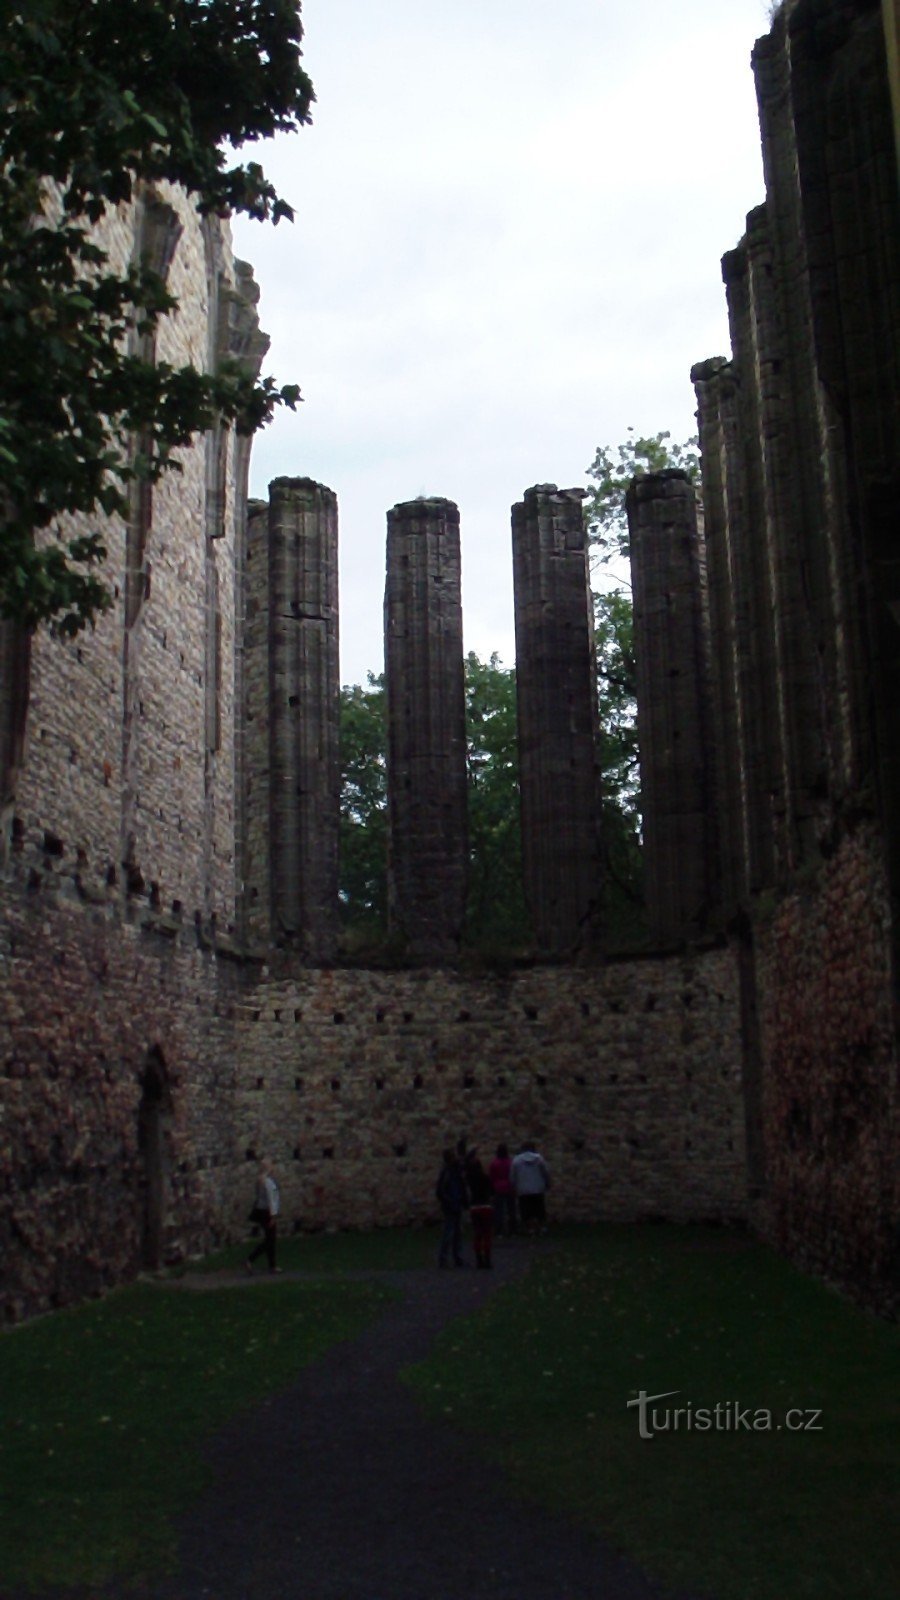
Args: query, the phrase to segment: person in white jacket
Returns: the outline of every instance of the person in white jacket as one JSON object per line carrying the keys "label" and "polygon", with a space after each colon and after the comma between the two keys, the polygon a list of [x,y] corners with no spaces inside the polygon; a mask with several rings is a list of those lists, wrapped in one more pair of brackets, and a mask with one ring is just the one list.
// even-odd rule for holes
{"label": "person in white jacket", "polygon": [[532,1142],[525,1144],[513,1160],[511,1168],[511,1181],[517,1198],[521,1222],[526,1232],[546,1231],[546,1208],[545,1195],[550,1186],[550,1176],[546,1163]]}
{"label": "person in white jacket", "polygon": [[267,1256],[268,1268],[271,1273],[281,1272],[276,1263],[277,1233],[277,1220],[280,1210],[280,1197],[279,1190],[270,1165],[266,1162],[260,1162],[254,1205],[250,1220],[263,1227],[263,1239],[246,1259],[247,1272],[253,1272],[253,1264],[263,1252]]}

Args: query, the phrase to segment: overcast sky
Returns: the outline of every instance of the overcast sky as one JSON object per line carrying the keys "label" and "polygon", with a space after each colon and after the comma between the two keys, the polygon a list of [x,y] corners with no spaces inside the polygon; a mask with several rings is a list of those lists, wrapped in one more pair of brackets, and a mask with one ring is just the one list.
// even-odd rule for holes
{"label": "overcast sky", "polygon": [[264,497],[269,479],[284,474],[312,477],[336,490],[340,507],[342,681],[355,682],[382,665],[385,513],[393,504],[423,494],[447,496],[461,506],[465,648],[514,660],[509,508],[536,481],[583,486],[597,445],[667,428],[677,440],[695,432],[691,364],[729,349],[719,259],[743,234],[745,214],[764,197],[750,54],[755,39],[769,27],[765,0],[304,0],[305,62],[318,95],[312,126],[260,148],[266,172],[297,211],[294,225],[235,224],[235,251],[253,263],[261,289],[260,318],[273,343],[263,370],[301,387],[305,403],[277,420],[255,441],[250,492]]}

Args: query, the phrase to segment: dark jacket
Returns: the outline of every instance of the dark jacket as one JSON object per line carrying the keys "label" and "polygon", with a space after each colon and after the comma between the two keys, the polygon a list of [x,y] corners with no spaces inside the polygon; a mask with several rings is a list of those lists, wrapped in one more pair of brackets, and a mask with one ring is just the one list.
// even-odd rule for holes
{"label": "dark jacket", "polygon": [[488,1205],[492,1202],[493,1190],[490,1179],[479,1161],[467,1165],[466,1176],[470,1197],[470,1204],[474,1206]]}
{"label": "dark jacket", "polygon": [[451,1165],[443,1164],[436,1185],[436,1196],[445,1215],[457,1215],[467,1206],[467,1192],[465,1179],[460,1165],[455,1162]]}

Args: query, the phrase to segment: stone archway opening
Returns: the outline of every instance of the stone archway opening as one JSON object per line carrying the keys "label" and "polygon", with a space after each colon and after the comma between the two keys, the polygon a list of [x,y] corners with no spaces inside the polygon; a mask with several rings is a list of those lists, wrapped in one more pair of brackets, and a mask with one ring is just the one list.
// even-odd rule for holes
{"label": "stone archway opening", "polygon": [[171,1115],[171,1091],[165,1059],[159,1046],[155,1045],[148,1050],[140,1080],[142,1093],[139,1108],[138,1143],[140,1155],[140,1185],[142,1200],[140,1225],[141,1231],[141,1259],[144,1269],[157,1269],[163,1264],[169,1142],[168,1127]]}

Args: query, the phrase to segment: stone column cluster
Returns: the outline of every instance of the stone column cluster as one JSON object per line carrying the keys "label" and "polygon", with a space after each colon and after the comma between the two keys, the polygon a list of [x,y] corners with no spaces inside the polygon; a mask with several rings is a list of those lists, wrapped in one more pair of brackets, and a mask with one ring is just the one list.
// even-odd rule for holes
{"label": "stone column cluster", "polygon": [[586,533],[579,489],[559,490],[553,484],[533,486],[511,510],[515,599],[519,758],[525,893],[539,950],[561,956],[589,943],[597,931],[602,880],[596,669]]}
{"label": "stone column cluster", "polygon": [[394,506],[387,517],[387,565],[384,609],[386,690],[388,714],[388,794],[389,832],[388,891],[389,925],[413,955],[440,960],[458,950],[465,912],[467,852],[466,813],[466,741],[462,629],[459,512],[454,502],[440,498],[423,498]]}
{"label": "stone column cluster", "polygon": [[[703,525],[696,539],[704,649],[676,645],[681,670],[695,675],[694,704],[707,700],[715,769],[700,772],[718,819],[718,921],[727,923],[762,890],[787,886],[801,867],[832,851],[843,819],[875,804],[883,815],[894,902],[900,912],[900,564],[895,553],[900,488],[900,221],[893,120],[880,10],[867,0],[798,0],[781,11],[753,54],[762,136],[767,200],[748,216],[745,239],[722,259],[733,355],[701,362],[693,369],[702,459]],[[670,648],[669,602],[680,585],[673,543],[668,573],[648,558],[657,490],[649,482],[632,496],[637,585],[651,584],[652,597],[638,600],[636,631],[645,815],[652,916],[661,927],[693,915],[660,880],[654,854],[671,821],[681,780],[674,765],[662,771],[659,727],[674,726],[685,686],[675,677],[665,684],[650,663]]]}

